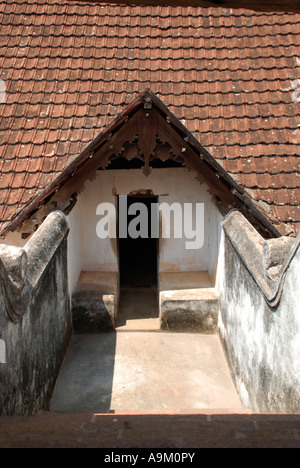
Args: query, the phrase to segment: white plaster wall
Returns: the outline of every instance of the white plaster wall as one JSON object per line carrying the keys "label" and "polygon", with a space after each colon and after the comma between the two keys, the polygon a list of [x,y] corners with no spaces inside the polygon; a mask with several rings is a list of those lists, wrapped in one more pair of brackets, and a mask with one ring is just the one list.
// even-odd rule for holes
{"label": "white plaster wall", "polygon": [[208,258],[208,272],[211,278],[215,280],[215,284],[218,289],[218,273],[219,267],[220,251],[222,240],[223,233],[222,224],[223,217],[216,205],[212,203],[210,207],[209,232],[208,245],[209,243]]}
{"label": "white plaster wall", "polygon": [[0,242],[1,244],[18,247],[22,247],[21,248],[25,246],[29,239],[30,238],[24,239],[22,239],[22,237],[21,233],[17,232],[10,232],[6,237],[6,238],[2,240],[1,238]]}
{"label": "white plaster wall", "polygon": [[[207,185],[197,182],[194,173],[184,168],[167,168],[165,169],[153,169],[149,177],[145,177],[141,169],[133,170],[112,170],[98,171],[95,179],[86,183],[83,191],[79,194],[77,203],[67,218],[70,229],[68,240],[68,279],[70,295],[74,291],[81,271],[118,271],[117,239],[99,239],[96,234],[96,226],[101,217],[96,214],[97,206],[104,201],[114,204],[117,210],[117,195],[127,195],[134,191],[151,189],[158,198],[159,203],[204,203],[205,211],[205,240],[202,249],[188,250],[185,245],[187,239],[160,239],[159,254],[159,271],[207,271],[214,277],[216,270],[222,218],[209,193]],[[23,247],[29,240],[22,240],[20,233],[10,233],[2,243]]]}
{"label": "white plaster wall", "polygon": [[[216,260],[219,237],[220,216],[208,192],[208,187],[204,184],[200,184],[195,178],[194,173],[182,168],[168,168],[166,169],[154,169],[149,177],[145,177],[141,170],[121,170],[115,171],[111,170],[99,171],[94,181],[86,183],[86,189],[80,194],[76,213],[72,212],[71,216],[74,226],[81,225],[81,269],[87,271],[118,271],[117,243],[115,239],[99,239],[96,234],[96,226],[101,217],[96,214],[97,206],[103,202],[113,203],[117,209],[117,195],[127,195],[134,191],[151,189],[159,198],[159,203],[166,202],[170,204],[175,202],[184,203],[204,203],[205,211],[205,240],[202,249],[190,250],[185,248],[186,239],[160,239],[159,267],[161,271],[215,271]],[[79,238],[70,233],[69,243],[75,245],[70,247],[70,252],[76,252]],[[70,261],[70,267],[74,269],[75,261]],[[76,276],[73,272],[72,279]]]}

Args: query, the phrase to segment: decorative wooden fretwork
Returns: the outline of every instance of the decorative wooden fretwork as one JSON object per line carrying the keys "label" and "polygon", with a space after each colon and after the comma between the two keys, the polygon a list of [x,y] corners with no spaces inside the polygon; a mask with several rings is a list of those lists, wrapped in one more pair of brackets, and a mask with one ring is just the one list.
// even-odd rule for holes
{"label": "decorative wooden fretwork", "polygon": [[158,159],[164,162],[170,160],[175,161],[195,173],[196,179],[201,183],[206,183],[209,191],[223,213],[227,212],[234,207],[240,209],[250,221],[267,233],[272,232],[276,236],[277,230],[261,212],[243,189],[239,186],[210,154],[166,107],[162,103],[152,92],[146,90],[144,94],[140,96],[102,133],[91,144],[60,176],[52,189],[51,195],[44,198],[27,220],[23,221],[21,230],[25,235],[34,231],[43,221],[48,214],[55,209],[68,213],[72,209],[76,202],[78,194],[83,190],[87,181],[95,179],[98,169],[107,170],[114,159],[125,158],[130,161],[136,157],[143,162],[142,171],[147,178],[151,173],[151,163]]}

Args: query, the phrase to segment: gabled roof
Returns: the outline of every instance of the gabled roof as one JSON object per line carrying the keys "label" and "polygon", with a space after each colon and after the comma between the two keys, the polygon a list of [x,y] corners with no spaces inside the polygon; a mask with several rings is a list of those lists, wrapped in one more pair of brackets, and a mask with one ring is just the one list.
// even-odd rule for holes
{"label": "gabled roof", "polygon": [[[240,185],[235,182],[232,178],[201,144],[150,89],[146,89],[131,103],[93,141],[79,156],[69,163],[63,171],[56,176],[54,180],[17,214],[13,218],[4,231],[14,229],[22,223],[27,222],[26,227],[33,229],[36,224],[40,224],[46,215],[56,207],[68,213],[76,202],[78,193],[82,190],[87,180],[92,180],[97,170],[108,168],[112,157],[131,157],[136,153],[144,162],[144,172],[147,177],[151,171],[151,161],[157,158],[164,160],[173,158],[195,172],[199,180],[207,184],[212,194],[222,210],[227,211],[233,208],[239,208],[251,222],[267,236],[276,237],[281,235],[277,229],[255,204]],[[34,220],[26,221],[34,214]]]}
{"label": "gabled roof", "polygon": [[0,5],[0,77],[6,85],[5,101],[0,104],[0,231],[6,228],[34,202],[86,148],[148,85],[155,93],[234,179],[272,217],[298,231],[300,225],[299,192],[299,103],[295,99],[295,88],[300,77],[300,14],[268,14],[241,10],[226,10],[222,8],[127,6],[52,0],[3,0]]}

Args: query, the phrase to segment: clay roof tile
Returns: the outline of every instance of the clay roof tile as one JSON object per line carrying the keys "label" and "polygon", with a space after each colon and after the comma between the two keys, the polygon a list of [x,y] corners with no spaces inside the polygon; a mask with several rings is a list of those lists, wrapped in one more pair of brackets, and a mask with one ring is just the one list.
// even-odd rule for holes
{"label": "clay roof tile", "polygon": [[23,0],[3,0],[0,5],[0,78],[6,85],[5,101],[0,104],[0,228],[19,210],[68,165],[70,157],[77,156],[145,87],[150,87],[179,119],[183,119],[188,130],[197,134],[201,142],[245,188],[253,191],[257,200],[269,204],[272,215],[298,229],[300,225],[299,200],[299,154],[300,146],[297,84],[300,79],[300,14],[259,13],[248,10],[204,9],[192,6],[138,6],[85,3],[79,6],[75,1],[61,2],[54,0],[34,2]]}

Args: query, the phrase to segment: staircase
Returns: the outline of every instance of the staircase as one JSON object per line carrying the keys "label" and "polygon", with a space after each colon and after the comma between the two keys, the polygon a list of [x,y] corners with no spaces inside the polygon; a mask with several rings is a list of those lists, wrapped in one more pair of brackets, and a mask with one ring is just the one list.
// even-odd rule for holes
{"label": "staircase", "polygon": [[[158,311],[158,292],[150,288],[142,290],[127,289],[121,292],[119,311],[116,321],[113,315],[116,289],[112,275],[99,277],[93,284],[95,294],[91,296],[95,307],[91,315],[85,308],[89,297],[85,285],[90,284],[88,274],[83,276],[76,295],[83,308],[78,316],[78,326],[90,329],[91,325],[110,324],[106,332],[74,334],[58,378],[51,402],[50,411],[41,412],[34,417],[0,417],[0,447],[23,448],[102,448],[106,457],[121,448],[123,453],[135,453],[136,448],[148,449],[155,453],[169,449],[173,454],[186,449],[197,454],[196,448],[220,448],[224,447],[241,448],[295,448],[300,446],[299,415],[266,415],[252,414],[242,405],[235,389],[217,333],[211,334],[188,332],[162,331]],[[176,283],[175,277],[165,279],[165,284],[173,284],[173,289],[159,290],[170,302],[166,309],[170,319],[174,303],[180,299],[181,290]],[[200,296],[215,304],[215,292],[210,284],[203,284]],[[183,305],[192,312],[187,323],[194,325],[193,303]],[[103,299],[103,305],[96,305],[100,279],[103,289],[99,297]],[[102,314],[101,321],[95,321],[98,309]],[[141,456],[146,457],[148,452],[142,451]],[[202,310],[205,324],[205,306]],[[106,315],[104,304],[108,304]],[[171,324],[173,319],[166,322]]]}
{"label": "staircase", "polygon": [[168,453],[180,453],[185,449],[197,455],[197,448],[295,448],[300,446],[299,415],[266,415],[252,414],[243,407],[233,385],[218,335],[138,330],[148,324],[140,318],[125,315],[115,330],[105,333],[74,335],[65,358],[52,399],[50,411],[40,413],[34,417],[0,417],[0,447],[25,448],[102,448],[102,456],[126,453],[137,453],[137,449],[149,449],[139,452],[141,457],[146,457],[149,451],[154,454],[168,450]]}

